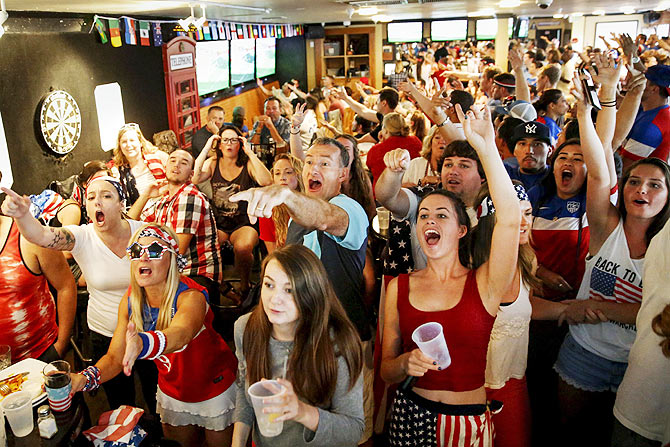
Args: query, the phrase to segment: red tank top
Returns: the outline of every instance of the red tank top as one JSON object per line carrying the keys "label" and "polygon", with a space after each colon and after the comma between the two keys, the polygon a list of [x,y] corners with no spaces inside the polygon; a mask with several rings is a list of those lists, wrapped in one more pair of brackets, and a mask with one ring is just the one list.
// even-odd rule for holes
{"label": "red tank top", "polygon": [[0,252],[0,306],[3,310],[0,314],[0,344],[8,344],[11,348],[11,355],[13,363],[26,358],[36,358],[43,354],[57,339],[58,331],[56,323],[56,313],[54,300],[49,290],[46,278],[41,274],[37,275],[31,272],[24,264],[20,248],[20,234],[13,221],[6,241]]}
{"label": "red tank top", "polygon": [[430,370],[416,382],[415,386],[424,389],[460,392],[474,390],[484,385],[488,344],[495,317],[489,314],[481,301],[476,282],[476,271],[472,270],[468,273],[460,301],[451,309],[440,311],[426,312],[415,308],[409,301],[409,276],[405,274],[398,275],[398,289],[397,306],[404,353],[418,348],[411,337],[414,330],[423,323],[436,322],[442,324],[446,341],[452,361],[451,365],[443,371]]}

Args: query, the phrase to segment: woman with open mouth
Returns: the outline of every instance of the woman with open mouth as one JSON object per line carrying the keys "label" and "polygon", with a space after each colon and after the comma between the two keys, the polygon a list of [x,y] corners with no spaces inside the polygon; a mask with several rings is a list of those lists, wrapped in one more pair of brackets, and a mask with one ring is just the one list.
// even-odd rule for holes
{"label": "woman with open mouth", "polygon": [[127,255],[130,261],[130,285],[118,308],[118,322],[108,351],[97,363],[72,376],[72,392],[93,390],[123,372],[127,376],[131,375],[136,359],[153,360],[158,368],[157,404],[165,436],[178,441],[180,445],[192,447],[201,445],[196,432],[205,430],[205,447],[230,445],[232,437],[232,417],[236,393],[235,378],[238,365],[233,353],[213,327],[213,314],[207,302],[207,290],[190,279],[179,274],[186,261],[179,253],[177,237],[173,230],[163,225],[147,224],[134,232],[127,248]]}
{"label": "woman with open mouth", "polygon": [[[569,332],[562,345],[554,368],[559,375],[558,395],[564,433],[586,433],[585,444],[590,445],[612,445],[609,439],[614,398],[627,367],[630,349],[636,337],[636,320],[642,299],[642,283],[644,258],[650,241],[664,226],[670,216],[669,190],[670,186],[670,169],[665,162],[654,158],[641,159],[633,164],[623,175],[620,182],[618,206],[611,204],[610,189],[613,176],[609,168],[613,163],[611,150],[605,150],[591,120],[591,105],[585,98],[579,80],[575,79],[574,95],[578,100],[578,116],[588,174],[586,211],[590,227],[589,255],[586,262],[586,271],[575,301],[564,310],[559,320],[570,323]],[[614,103],[615,88],[608,88],[601,99],[602,104]],[[615,68],[611,60],[598,70],[601,77]],[[597,424],[603,430],[587,430]]]}
{"label": "woman with open mouth", "polygon": [[[468,141],[477,151],[488,180],[491,194],[490,206],[496,209],[497,222],[493,230],[489,258],[496,262],[485,262],[476,269],[471,269],[468,236],[470,226],[464,203],[450,192],[440,189],[426,195],[418,205],[417,231],[421,247],[427,257],[427,268],[408,274],[402,274],[390,282],[387,292],[382,353],[381,377],[388,383],[402,383],[395,398],[389,434],[391,446],[407,445],[406,441],[419,446],[437,445],[493,446],[493,425],[490,414],[500,409],[500,403],[488,403],[485,388],[486,357],[492,328],[502,297],[501,290],[509,291],[517,274],[518,250],[510,250],[509,246],[519,246],[521,215],[517,194],[498,154],[489,107],[475,107],[464,116],[459,104],[456,109]],[[452,362],[440,363],[421,351],[412,339],[413,330],[428,322],[441,322]]]}
{"label": "woman with open mouth", "polygon": [[[142,222],[126,219],[123,214],[126,200],[124,189],[117,179],[106,175],[90,178],[83,198],[86,206],[86,212],[91,222],[86,225],[66,225],[57,229],[43,226],[28,212],[30,201],[10,190],[2,189],[8,194],[1,208],[6,215],[14,218],[23,236],[32,243],[43,247],[70,252],[81,269],[89,295],[87,311],[87,323],[91,332],[92,358],[96,361],[107,352],[117,323],[118,306],[130,283],[130,263],[125,250],[133,232],[141,226]],[[120,376],[104,384],[105,391],[110,407],[115,408],[122,404],[135,405],[135,389],[133,377]],[[155,407],[156,371],[151,362],[138,362],[145,401],[153,412]]]}

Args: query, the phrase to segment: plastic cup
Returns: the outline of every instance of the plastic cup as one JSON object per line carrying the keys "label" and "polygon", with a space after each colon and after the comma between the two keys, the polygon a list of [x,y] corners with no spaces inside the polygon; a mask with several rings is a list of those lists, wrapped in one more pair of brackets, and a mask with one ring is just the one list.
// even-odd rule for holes
{"label": "plastic cup", "polygon": [[[277,422],[274,420],[281,415],[278,413],[263,413],[264,408],[273,404],[263,404],[263,399],[280,395],[286,392],[286,388],[275,380],[264,380],[256,383],[250,386],[248,391],[251,399],[260,433],[265,437],[271,437],[278,436],[283,431],[283,421]],[[279,389],[279,392],[273,390]]]}
{"label": "plastic cup", "polygon": [[376,209],[378,218],[380,232],[388,231],[389,227],[390,219],[390,211],[383,207],[379,207]]}
{"label": "plastic cup", "polygon": [[70,394],[72,388],[70,374],[70,366],[67,361],[57,360],[45,366],[43,372],[45,387],[49,404],[53,411],[65,411],[70,408],[72,401]]}
{"label": "plastic cup", "polygon": [[28,393],[23,391],[19,391],[11,394],[4,398],[1,404],[5,415],[9,422],[11,429],[16,437],[24,437],[28,435],[32,432],[34,427],[32,407],[32,396]]}
{"label": "plastic cup", "polygon": [[444,336],[442,325],[436,322],[429,322],[417,327],[412,334],[412,339],[417,345],[420,350],[426,355],[434,359],[443,370],[451,364],[451,359],[447,345]]}

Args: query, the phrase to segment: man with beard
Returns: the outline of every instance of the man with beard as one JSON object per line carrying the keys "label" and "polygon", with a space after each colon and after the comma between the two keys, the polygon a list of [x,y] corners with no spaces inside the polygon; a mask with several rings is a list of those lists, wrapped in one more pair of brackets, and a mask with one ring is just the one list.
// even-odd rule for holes
{"label": "man with beard", "polygon": [[515,127],[513,136],[514,150],[514,155],[518,163],[518,167],[506,162],[505,166],[509,175],[512,180],[518,180],[522,182],[527,190],[529,190],[538,183],[545,175],[548,169],[547,163],[547,159],[551,151],[551,141],[549,128],[545,125],[536,121],[529,122],[520,124]]}

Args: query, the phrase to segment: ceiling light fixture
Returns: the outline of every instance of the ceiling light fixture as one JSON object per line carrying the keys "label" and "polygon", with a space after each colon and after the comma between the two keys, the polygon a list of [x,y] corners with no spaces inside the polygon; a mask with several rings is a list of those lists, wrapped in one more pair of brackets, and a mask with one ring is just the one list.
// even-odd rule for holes
{"label": "ceiling light fixture", "polygon": [[468,17],[484,17],[491,16],[495,15],[495,10],[492,8],[487,8],[481,10],[470,13],[468,13]]}
{"label": "ceiling light fixture", "polygon": [[194,20],[193,23],[197,28],[202,28],[205,22],[207,21],[206,16],[205,5],[203,4],[198,5],[200,6],[202,14],[200,18]]}
{"label": "ceiling light fixture", "polygon": [[0,0],[0,36],[1,38],[5,31],[4,26],[4,24],[8,18],[8,14],[6,10],[5,0]]}
{"label": "ceiling light fixture", "polygon": [[190,9],[190,16],[187,17],[183,19],[178,20],[178,23],[181,28],[186,32],[188,32],[190,28],[191,24],[193,24],[195,20],[193,9],[193,5],[189,5]]}
{"label": "ceiling light fixture", "polygon": [[225,8],[238,9],[252,11],[269,13],[273,10],[270,8],[239,5],[234,5],[221,2],[213,1],[202,0],[197,3],[203,4]]}
{"label": "ceiling light fixture", "polygon": [[380,22],[383,23],[387,23],[392,21],[391,17],[381,14],[378,14],[374,15],[370,18],[376,23]]}
{"label": "ceiling light fixture", "polygon": [[362,7],[357,10],[358,15],[372,16],[378,14],[379,11],[377,7],[373,6],[369,6],[371,7]]}
{"label": "ceiling light fixture", "polygon": [[497,5],[501,8],[513,8],[517,7],[521,5],[521,1],[519,0],[501,0]]}

